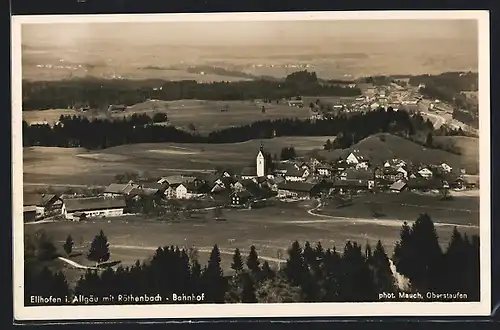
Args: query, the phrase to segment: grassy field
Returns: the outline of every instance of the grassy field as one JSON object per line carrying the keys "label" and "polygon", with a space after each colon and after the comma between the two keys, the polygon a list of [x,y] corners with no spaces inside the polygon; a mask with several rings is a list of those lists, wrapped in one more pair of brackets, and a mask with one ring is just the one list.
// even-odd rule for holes
{"label": "grassy field", "polygon": [[382,164],[386,159],[397,158],[407,160],[417,163],[432,164],[438,164],[444,161],[455,169],[464,168],[471,174],[476,174],[479,167],[479,158],[473,149],[478,140],[473,138],[455,139],[458,137],[437,137],[435,138],[450,139],[458,141],[457,145],[462,146],[463,154],[459,155],[438,149],[430,149],[400,137],[385,133],[380,133],[368,137],[347,149],[341,150],[339,149],[331,151],[321,151],[319,154],[328,159],[336,159],[340,156],[347,156],[351,151],[356,149],[366,154],[374,164]]}
{"label": "grassy field", "polygon": [[[238,169],[253,164],[262,140],[251,140],[246,142],[231,144],[181,144],[165,143],[125,145],[94,152],[79,148],[66,148],[36,147],[24,148],[23,157],[24,182],[43,183],[105,185],[111,182],[116,174],[132,172],[156,176],[178,174],[195,171],[201,171],[214,170],[217,166]],[[279,154],[283,147],[294,146],[299,155],[307,154],[312,150],[320,148],[329,137],[279,137],[263,141],[266,149],[273,154]]]}
{"label": "grassy field", "polygon": [[338,208],[335,203],[331,202],[318,210],[317,213],[337,217],[353,217],[372,218],[374,211],[384,215],[378,218],[380,221],[389,220],[403,220],[416,219],[421,213],[426,213],[430,214],[435,222],[460,225],[463,226],[479,226],[479,196],[458,196],[459,193],[452,192],[452,199],[448,200],[442,200],[440,194],[420,194],[408,192],[403,192],[398,194],[390,193],[367,194],[353,199],[353,205]]}
{"label": "grassy field", "polygon": [[[59,109],[27,111],[23,111],[23,119],[29,123],[37,123],[45,121],[50,124],[56,123],[61,115],[78,115],[90,118],[121,118],[125,115],[130,115],[136,113],[147,114],[152,115],[156,112],[167,113],[170,124],[178,127],[187,129],[188,125],[193,124],[199,134],[204,134],[217,129],[248,124],[260,120],[271,120],[285,118],[298,118],[303,119],[311,117],[307,107],[301,108],[290,107],[284,104],[265,104],[266,112],[262,114],[261,109],[262,105],[251,101],[214,101],[191,100],[168,101],[148,101],[131,106],[126,109],[124,113],[117,113],[97,112],[91,111],[87,113],[77,112],[73,110],[63,109]],[[220,110],[227,107],[228,111],[222,112]]]}
{"label": "grassy field", "polygon": [[[361,244],[375,244],[380,239],[390,255],[399,236],[402,221],[393,220],[381,221],[377,219],[348,219],[314,215],[307,213],[316,205],[314,201],[302,201],[254,210],[225,210],[223,214],[227,221],[222,222],[214,221],[210,212],[198,214],[196,218],[177,222],[162,222],[155,219],[146,219],[140,216],[126,216],[118,218],[98,219],[82,222],[66,222],[25,224],[25,234],[32,235],[39,229],[45,229],[60,250],[67,235],[71,233],[78,251],[85,253],[93,237],[102,229],[110,241],[111,260],[121,260],[124,265],[131,265],[138,259],[143,260],[149,258],[158,246],[175,245],[186,247],[196,246],[200,253],[200,262],[204,263],[213,245],[217,243],[221,250],[223,267],[228,271],[233,250],[239,247],[245,254],[253,243],[256,247],[260,257],[269,258],[271,266],[277,266],[278,251],[285,259],[287,249],[295,239],[304,244],[305,240],[312,243],[321,242],[324,248],[336,246],[340,251],[348,240],[355,241]],[[451,224],[462,224],[465,220],[455,217],[453,213],[449,216],[444,213],[434,216],[435,210],[423,199],[418,199],[436,222],[450,223],[446,225],[435,224],[443,249],[448,243],[453,226]],[[82,272],[77,270],[66,270],[70,279],[76,280]],[[459,229],[463,233],[473,234],[478,232],[477,227],[464,227]],[[403,220],[414,221],[416,213],[406,212]],[[77,262],[90,265],[83,255],[73,258]],[[474,203],[457,201],[453,203],[474,208]],[[65,267],[61,261],[54,261],[52,267]],[[363,211],[359,210],[357,216],[364,217]],[[399,198],[410,199],[402,194]],[[394,202],[381,200],[387,204]],[[404,214],[404,209],[400,209],[400,214]],[[331,213],[327,210],[321,211]]]}
{"label": "grassy field", "polygon": [[479,149],[480,151],[479,142],[479,138],[460,136],[438,136],[434,137],[435,144],[447,145],[451,143],[459,149],[461,153],[461,158],[467,163],[473,164],[479,160]]}

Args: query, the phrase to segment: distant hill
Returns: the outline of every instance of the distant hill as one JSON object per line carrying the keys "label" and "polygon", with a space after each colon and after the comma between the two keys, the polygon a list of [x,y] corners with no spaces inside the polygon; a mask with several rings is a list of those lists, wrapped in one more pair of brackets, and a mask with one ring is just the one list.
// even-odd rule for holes
{"label": "distant hill", "polygon": [[[445,162],[455,169],[465,168],[468,173],[474,174],[477,173],[479,165],[479,158],[468,155],[458,155],[438,149],[430,149],[408,140],[397,136],[386,133],[380,133],[368,137],[347,149],[328,151],[318,151],[319,155],[329,160],[334,160],[339,157],[345,157],[351,152],[356,149],[365,154],[371,159],[373,164],[381,164],[386,160],[392,158],[397,158],[411,161],[415,163],[436,164]],[[456,138],[454,137],[441,137],[443,138]]]}

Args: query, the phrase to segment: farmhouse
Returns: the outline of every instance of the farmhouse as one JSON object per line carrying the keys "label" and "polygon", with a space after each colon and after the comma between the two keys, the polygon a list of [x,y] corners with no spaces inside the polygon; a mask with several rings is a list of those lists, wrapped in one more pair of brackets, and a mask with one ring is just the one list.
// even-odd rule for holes
{"label": "farmhouse", "polygon": [[344,180],[335,180],[333,183],[333,191],[341,194],[349,192],[354,192],[370,190],[374,188],[374,180],[358,179],[346,179]]}
{"label": "farmhouse", "polygon": [[123,215],[126,204],[124,196],[119,196],[121,197],[107,198],[96,197],[63,199],[62,213],[66,219],[77,221],[87,218],[96,217],[110,217]]}
{"label": "farmhouse", "polygon": [[62,201],[58,195],[52,194],[23,194],[23,210],[25,214],[26,222],[29,218],[33,221],[39,219],[43,217],[56,215],[61,213]]}
{"label": "farmhouse", "polygon": [[368,161],[368,157],[365,155],[361,154],[359,150],[355,149],[357,150],[354,150],[348,155],[346,159],[346,163],[350,165],[355,165],[360,163],[364,163]]}
{"label": "farmhouse", "polygon": [[131,193],[134,188],[139,188],[139,185],[130,183],[124,184],[112,183],[111,185],[107,187],[103,193],[104,197],[112,197],[125,196]]}
{"label": "farmhouse", "polygon": [[175,195],[177,199],[189,199],[202,196],[204,194],[200,192],[199,186],[198,188],[195,184],[194,184],[190,182],[186,183],[183,183],[179,184],[175,190]]}
{"label": "farmhouse", "polygon": [[246,203],[251,199],[252,195],[248,191],[244,190],[245,191],[240,191],[232,193],[230,197],[231,199],[231,204],[234,205],[242,205]]}
{"label": "farmhouse", "polygon": [[299,169],[295,168],[288,171],[286,172],[285,177],[286,181],[290,181],[294,182],[301,181],[305,181],[305,179],[310,175],[309,170],[305,169]]}
{"label": "farmhouse", "polygon": [[319,175],[324,177],[328,177],[332,175],[333,173],[333,166],[323,165],[318,167],[317,166],[316,170],[318,174]]}
{"label": "farmhouse", "polygon": [[415,178],[417,179],[409,179],[407,183],[407,188],[411,190],[418,191],[427,191],[439,189],[443,188],[443,184],[441,180],[435,179]]}
{"label": "farmhouse", "polygon": [[278,184],[278,197],[284,198],[282,197],[311,198],[316,196],[319,194],[319,190],[316,184],[311,183],[299,182],[285,182]]}

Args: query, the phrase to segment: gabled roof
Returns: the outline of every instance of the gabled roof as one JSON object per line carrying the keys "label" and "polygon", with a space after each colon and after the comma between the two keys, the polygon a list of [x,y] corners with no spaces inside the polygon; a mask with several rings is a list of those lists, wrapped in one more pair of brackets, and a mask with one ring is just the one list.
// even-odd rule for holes
{"label": "gabled roof", "polygon": [[358,170],[354,169],[348,169],[343,173],[346,173],[346,177],[349,179],[353,179],[372,180],[374,176],[374,174],[372,170],[366,170],[362,169]]}
{"label": "gabled roof", "polygon": [[336,187],[356,188],[368,188],[368,180],[356,179],[347,179],[345,180],[336,180],[333,182],[333,186]]}
{"label": "gabled roof", "polygon": [[59,196],[55,194],[43,194],[41,197],[40,205],[42,206],[46,206],[53,202],[59,198]]}
{"label": "gabled roof", "polygon": [[287,171],[285,175],[287,176],[302,177],[304,175],[305,171],[305,169],[298,169],[294,167],[293,169]]}
{"label": "gabled roof", "polygon": [[88,198],[75,198],[67,199],[63,200],[67,211],[70,212],[84,211],[97,210],[107,209],[124,208],[126,205],[125,198],[121,196],[113,198],[90,197]]}
{"label": "gabled roof", "polygon": [[300,192],[309,192],[313,190],[316,186],[317,185],[313,183],[297,182],[285,182],[283,183],[279,183],[278,185],[278,189],[283,190],[293,191]]}
{"label": "gabled roof", "polygon": [[162,190],[166,188],[166,185],[157,183],[153,183],[149,182],[150,183],[146,183],[142,184],[142,188],[146,190],[146,189],[153,190]]}
{"label": "gabled roof", "polygon": [[412,178],[408,180],[407,184],[408,188],[413,189],[437,189],[442,187],[443,185],[440,179],[432,179],[430,180],[422,178],[416,178],[414,179]]}
{"label": "gabled roof", "polygon": [[125,184],[113,183],[107,187],[104,192],[104,193],[123,194],[128,194],[134,187],[130,184]]}
{"label": "gabled roof", "polygon": [[390,186],[391,191],[392,190],[401,190],[407,185],[405,181],[400,180],[395,182]]}
{"label": "gabled roof", "polygon": [[180,184],[186,180],[187,179],[182,176],[178,175],[173,175],[175,176],[168,176],[160,178],[157,182],[157,183],[161,183],[166,182],[170,185]]}

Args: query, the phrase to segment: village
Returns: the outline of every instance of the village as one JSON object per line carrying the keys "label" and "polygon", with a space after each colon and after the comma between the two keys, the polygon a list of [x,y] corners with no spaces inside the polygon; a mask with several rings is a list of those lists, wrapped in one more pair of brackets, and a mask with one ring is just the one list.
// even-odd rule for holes
{"label": "village", "polygon": [[257,207],[272,199],[287,202],[301,200],[335,200],[341,206],[348,202],[351,197],[362,194],[400,193],[404,191],[433,194],[442,199],[450,198],[450,190],[461,190],[477,188],[478,182],[466,175],[463,169],[455,169],[446,163],[428,164],[413,164],[408,161],[399,159],[387,159],[383,164],[372,164],[370,158],[355,148],[345,157],[330,162],[317,160],[313,157],[296,157],[281,161],[273,160],[262,145],[255,158],[254,165],[243,168],[238,174],[228,170],[218,170],[207,173],[169,176],[152,179],[139,179],[113,183],[102,190],[83,194],[25,193],[23,197],[24,222],[32,222],[44,220],[64,220],[77,221],[93,218],[115,217],[130,213],[140,213],[141,208],[133,207],[145,202],[157,208],[165,208],[165,214],[169,211],[167,204],[174,202],[181,206],[185,204],[195,208],[204,205],[214,208],[248,208]]}

